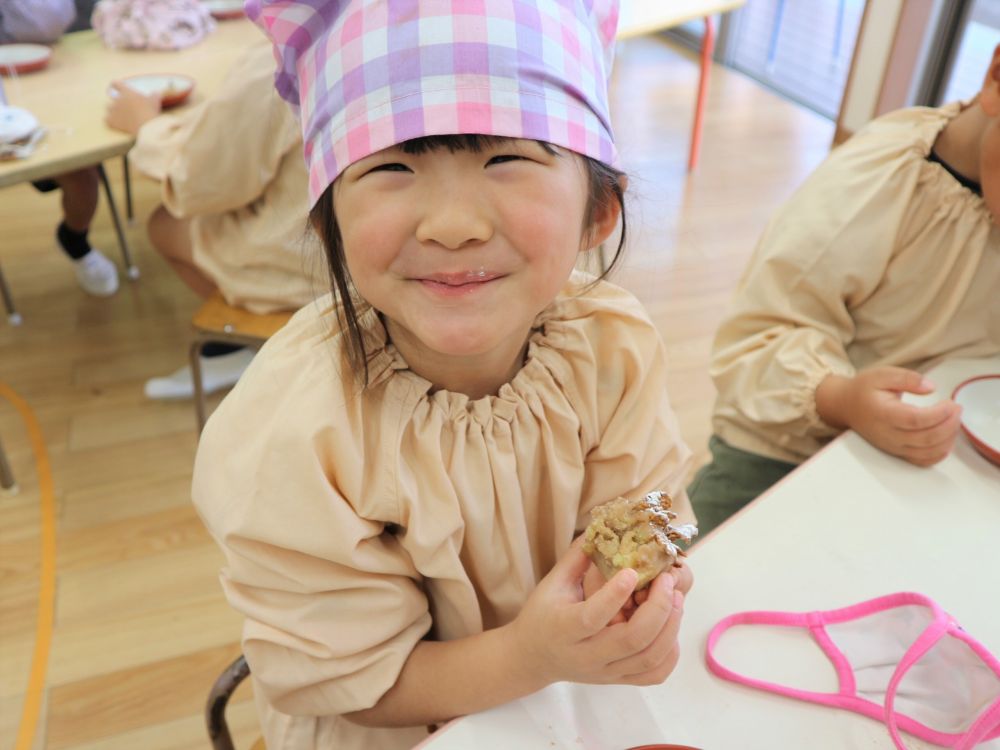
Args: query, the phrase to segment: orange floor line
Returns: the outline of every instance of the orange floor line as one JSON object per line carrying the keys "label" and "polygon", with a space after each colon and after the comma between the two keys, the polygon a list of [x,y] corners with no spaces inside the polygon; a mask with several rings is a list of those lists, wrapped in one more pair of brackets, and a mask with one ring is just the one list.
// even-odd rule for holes
{"label": "orange floor line", "polygon": [[43,435],[37,419],[27,403],[7,385],[0,381],[0,396],[10,402],[20,414],[25,425],[35,459],[39,485],[41,526],[40,543],[40,576],[36,632],[31,667],[14,750],[30,750],[38,724],[53,633],[56,559],[56,523],[54,491],[50,462]]}

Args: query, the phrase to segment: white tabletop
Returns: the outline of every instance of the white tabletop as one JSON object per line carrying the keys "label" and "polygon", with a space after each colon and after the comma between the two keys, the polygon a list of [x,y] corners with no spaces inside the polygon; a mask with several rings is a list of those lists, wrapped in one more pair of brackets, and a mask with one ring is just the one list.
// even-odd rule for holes
{"label": "white tabletop", "polygon": [[[552,750],[556,748],[615,750],[653,742],[688,744],[706,750],[893,749],[887,729],[881,723],[858,715],[764,693],[716,678],[704,665],[706,635],[717,621],[734,612],[755,609],[797,611],[833,609],[898,591],[916,591],[933,598],[994,654],[1000,652],[1000,468],[986,461],[961,435],[953,455],[933,468],[922,469],[890,457],[852,433],[843,436],[693,548],[690,561],[697,581],[685,604],[681,663],[664,685],[648,688],[588,686],[560,683],[518,701],[450,723],[420,746],[432,750]],[[716,656],[731,669],[807,689],[836,692],[836,679],[825,658],[807,637],[772,636],[746,629],[744,634],[730,633],[720,642]],[[975,375],[1000,372],[1000,358],[948,362],[928,373],[939,389],[927,402],[948,396],[958,382]],[[906,736],[910,750],[923,750],[935,747]],[[1000,740],[978,747],[1000,750]]]}

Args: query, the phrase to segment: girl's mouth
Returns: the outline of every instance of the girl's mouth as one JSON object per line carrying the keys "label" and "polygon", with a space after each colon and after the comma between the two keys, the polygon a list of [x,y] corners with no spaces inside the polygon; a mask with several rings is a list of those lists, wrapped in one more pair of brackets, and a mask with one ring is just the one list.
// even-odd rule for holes
{"label": "girl's mouth", "polygon": [[425,289],[438,295],[454,297],[472,293],[484,288],[494,281],[503,278],[504,274],[481,269],[474,271],[468,271],[453,273],[437,273],[415,278]]}

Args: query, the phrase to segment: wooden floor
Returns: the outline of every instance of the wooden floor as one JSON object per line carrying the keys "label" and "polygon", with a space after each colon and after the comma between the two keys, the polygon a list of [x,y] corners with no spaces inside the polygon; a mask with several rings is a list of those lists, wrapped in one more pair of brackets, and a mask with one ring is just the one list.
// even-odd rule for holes
{"label": "wooden floor", "polygon": [[[0,378],[25,397],[40,418],[51,456],[57,494],[58,550],[55,630],[35,748],[179,750],[208,747],[202,719],[203,702],[213,679],[238,651],[240,619],[227,608],[216,581],[221,558],[189,505],[189,483],[196,441],[190,403],[150,403],[141,394],[144,380],[183,364],[195,300],[147,245],[142,224],[157,201],[153,185],[137,183],[137,222],[129,233],[143,276],[109,300],[90,299],[76,287],[69,264],[53,248],[59,200],[19,186],[0,192],[0,259],[25,321],[17,329],[0,320]],[[671,369],[670,391],[686,438],[703,461],[713,392],[706,370],[711,337],[747,257],[768,216],[826,153],[833,125],[774,96],[742,76],[716,68],[707,112],[701,170],[689,178],[684,169],[698,68],[692,56],[656,41],[638,40],[621,46],[612,101],[624,163],[631,175],[632,243],[616,280],[634,291],[647,305],[667,341]],[[0,498],[0,747],[14,747],[34,639],[39,563],[38,485],[24,430],[12,409],[0,401],[0,432],[21,485],[20,495]],[[248,690],[241,690],[230,713],[240,747],[247,747],[258,732]],[[119,260],[108,216],[101,208],[91,239]]]}

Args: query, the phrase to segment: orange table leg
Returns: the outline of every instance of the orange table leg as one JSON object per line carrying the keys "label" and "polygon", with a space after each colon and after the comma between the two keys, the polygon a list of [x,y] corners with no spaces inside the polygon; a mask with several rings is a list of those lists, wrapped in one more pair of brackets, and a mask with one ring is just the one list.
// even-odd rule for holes
{"label": "orange table leg", "polygon": [[697,165],[700,151],[704,109],[706,104],[712,59],[715,43],[715,32],[714,25],[711,15],[704,18],[705,27],[701,51],[701,66],[694,122],[689,153],[688,171],[693,171]]}

